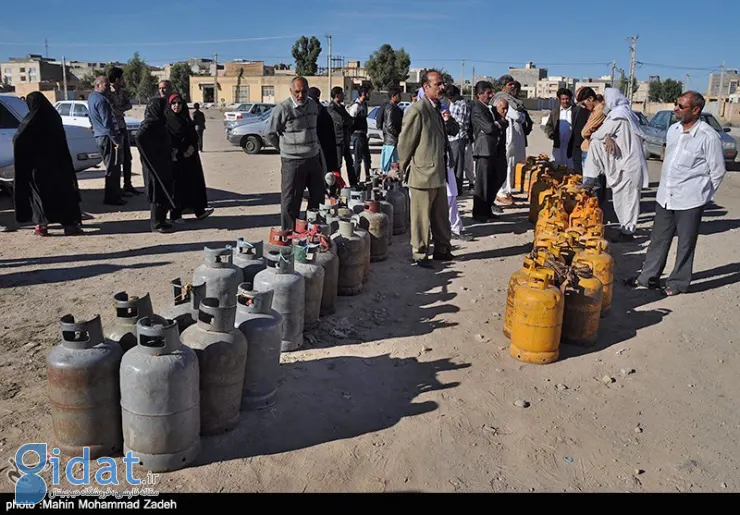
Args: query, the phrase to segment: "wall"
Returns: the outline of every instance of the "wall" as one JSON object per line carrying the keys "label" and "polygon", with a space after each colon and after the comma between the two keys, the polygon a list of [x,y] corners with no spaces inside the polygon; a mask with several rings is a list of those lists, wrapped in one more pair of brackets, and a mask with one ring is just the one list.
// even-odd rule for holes
{"label": "wall", "polygon": [[[218,82],[219,87],[218,98],[219,104],[222,98],[227,105],[234,103],[234,88],[237,84],[249,87],[249,102],[262,102],[262,86],[274,86],[274,103],[279,103],[290,96],[290,84],[293,77],[289,76],[274,75],[269,76],[219,77]],[[204,103],[203,96],[203,90],[200,85],[213,85],[213,77],[194,77],[190,77],[190,97],[192,102]],[[328,84],[328,76],[307,77],[310,86],[317,86],[321,91],[321,100],[329,99],[330,91]],[[352,78],[332,76],[332,87],[341,86],[345,89],[345,93],[353,89]]]}
{"label": "wall", "polygon": [[661,103],[651,102],[645,103],[637,102],[633,102],[632,105],[633,110],[640,112],[644,114],[649,118],[656,113],[660,111],[667,110],[673,110],[675,106],[673,103]]}

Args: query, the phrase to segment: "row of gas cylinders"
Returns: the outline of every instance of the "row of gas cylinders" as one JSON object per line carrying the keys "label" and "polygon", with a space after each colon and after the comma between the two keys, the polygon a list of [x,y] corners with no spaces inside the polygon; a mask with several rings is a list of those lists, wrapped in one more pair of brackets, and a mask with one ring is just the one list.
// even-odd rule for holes
{"label": "row of gas cylinders", "polygon": [[503,333],[511,340],[510,355],[521,361],[541,364],[552,363],[558,359],[560,342],[588,346],[596,343],[601,318],[610,312],[612,300],[614,262],[604,235],[603,213],[598,205],[598,200],[587,191],[579,187],[581,175],[553,173],[546,171],[535,178],[530,190],[530,205],[536,221],[533,251],[525,258],[521,269],[512,274],[509,283]]}
{"label": "row of gas cylinders", "polygon": [[[132,451],[141,467],[158,473],[187,467],[200,453],[201,437],[220,434],[237,427],[241,412],[267,408],[276,403],[281,352],[299,349],[303,343],[303,332],[318,325],[319,317],[333,313],[338,296],[358,295],[369,278],[369,263],[386,259],[393,234],[407,231],[405,198],[400,188],[392,184],[385,192],[371,191],[369,200],[353,190],[308,213],[305,220],[298,220],[294,231],[271,230],[269,242],[237,240],[235,246],[218,249],[204,248],[204,262],[194,270],[191,282],[178,278],[172,281],[172,300],[162,316],[155,314],[149,293],[133,296],[124,291],[114,295],[115,321],[104,333],[100,316],[82,322],[67,314],[61,320],[62,341],[48,354],[47,369],[54,435],[58,447],[66,456],[80,456],[84,447],[89,448],[91,458]],[[379,206],[394,200],[399,208],[384,214]],[[395,224],[399,214],[403,223]]]}

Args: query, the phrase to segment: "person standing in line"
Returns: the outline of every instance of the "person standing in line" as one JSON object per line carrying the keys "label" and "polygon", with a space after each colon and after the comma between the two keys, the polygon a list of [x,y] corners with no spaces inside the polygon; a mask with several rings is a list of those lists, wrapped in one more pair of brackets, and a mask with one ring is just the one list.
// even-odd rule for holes
{"label": "person standing in line", "polygon": [[448,96],[450,103],[449,112],[458,124],[460,128],[457,135],[453,136],[448,136],[452,157],[454,164],[454,171],[458,196],[462,193],[463,182],[465,175],[466,153],[472,131],[471,116],[471,107],[469,102],[461,95],[458,87],[452,84]]}
{"label": "person standing in line", "polygon": [[389,101],[379,108],[384,110],[380,119],[380,125],[377,129],[382,129],[384,141],[381,153],[381,169],[386,173],[391,170],[391,165],[399,161],[397,147],[400,134],[402,128],[403,112],[398,105],[401,98],[401,91],[399,87],[395,86],[391,86],[388,91]]}
{"label": "person standing in line", "polygon": [[203,138],[204,132],[206,128],[206,121],[204,113],[200,109],[200,104],[195,102],[193,106],[194,110],[192,117],[193,122],[196,133],[198,137],[198,148],[200,152],[203,152]]}
{"label": "person standing in line", "polygon": [[620,232],[611,241],[615,243],[633,241],[640,211],[640,190],[649,186],[648,169],[643,149],[644,134],[640,126],[639,120],[630,107],[629,102],[617,88],[606,88],[605,92],[607,116],[602,126],[592,135],[590,147],[584,168],[583,181],[584,186],[593,186],[600,174],[604,174],[608,185],[612,192],[614,209],[620,224]]}
{"label": "person standing in line", "polygon": [[354,153],[354,173],[358,181],[360,180],[363,161],[365,165],[365,180],[368,180],[371,174],[371,157],[368,139],[368,126],[367,119],[368,109],[367,102],[369,94],[368,88],[361,86],[358,90],[359,96],[353,104],[348,108],[347,112],[353,119],[352,134],[351,141]]}
{"label": "person standing in line", "polygon": [[268,138],[269,143],[280,151],[281,161],[281,221],[283,230],[293,230],[299,214],[304,190],[308,187],[309,193],[308,209],[317,209],[323,202],[325,197],[324,178],[319,155],[321,151],[317,131],[318,109],[316,103],[308,98],[308,82],[304,77],[298,76],[292,79],[290,88],[291,96],[273,108],[271,115]]}
{"label": "person standing in line", "polygon": [[325,174],[331,174],[338,169],[339,165],[337,161],[336,142],[333,120],[326,108],[320,101],[321,91],[316,87],[311,87],[308,91],[309,98],[315,102],[318,110],[317,125],[317,134],[321,150],[321,157],[323,161],[323,168]]}
{"label": "person standing in line", "polygon": [[430,228],[434,243],[433,260],[450,261],[455,258],[451,252],[451,231],[446,189],[448,140],[446,135],[455,133],[460,129],[450,115],[444,120],[440,110],[440,101],[444,94],[445,85],[440,72],[436,70],[429,70],[422,78],[424,93],[424,99],[412,104],[403,119],[403,124],[398,146],[399,156],[399,169],[409,190],[411,230],[412,264],[424,267],[432,266],[428,258],[430,238]]}
{"label": "person standing in line", "polygon": [[[508,125],[506,133],[506,153],[507,163],[506,176],[501,178],[500,187],[496,196],[496,203],[507,206],[514,206],[514,201],[512,195],[512,190],[516,164],[526,162],[527,137],[532,129],[533,123],[523,102],[518,98],[521,90],[521,84],[508,74],[500,77],[499,82],[504,84],[504,89],[494,95],[494,101],[501,97],[507,100],[508,106],[507,117]],[[492,208],[493,213],[499,215],[503,213],[502,209],[495,204]]]}
{"label": "person standing in line", "polygon": [[[505,172],[505,166],[502,170],[501,160],[504,156],[500,156],[501,142],[505,140],[507,125],[507,118],[502,118],[499,112],[488,107],[493,95],[493,85],[487,81],[479,81],[475,86],[475,92],[477,99],[473,104],[471,110],[471,118],[473,137],[473,155],[476,162],[476,173],[473,206],[473,218],[480,223],[485,223],[498,216],[493,211],[495,195],[500,186],[499,179]],[[501,106],[506,100],[502,97],[496,100]]]}
{"label": "person standing in line", "polygon": [[161,80],[158,84],[158,92],[160,97],[165,99],[166,102],[173,93],[174,89],[172,81],[168,80]]}
{"label": "person standing in line", "polygon": [[557,97],[559,101],[559,106],[552,110],[547,123],[544,128],[545,135],[553,141],[553,160],[556,165],[565,165],[568,169],[573,170],[573,164],[572,151],[575,132],[571,130],[581,108],[572,105],[572,93],[569,89],[561,88],[557,91]]}
{"label": "person standing in line", "polygon": [[573,121],[573,136],[571,140],[571,152],[573,163],[573,170],[578,174],[583,175],[583,164],[585,161],[585,152],[583,152],[581,147],[584,141],[583,131],[596,104],[596,93],[591,87],[581,87],[576,94],[576,100],[579,106],[579,110]]}
{"label": "person standing in line", "polygon": [[106,171],[105,180],[104,204],[108,205],[121,206],[127,203],[122,197],[121,186],[121,168],[118,162],[117,156],[123,144],[116,120],[108,95],[110,84],[106,76],[98,76],[95,81],[94,90],[90,95],[88,101],[88,109],[95,139],[102,156]]}
{"label": "person standing in line", "polygon": [[26,99],[29,110],[17,130],[13,138],[14,173],[13,198],[16,221],[20,223],[31,221],[36,225],[34,233],[39,236],[48,236],[48,224],[59,223],[63,226],[65,236],[84,234],[80,226],[81,222],[80,198],[73,161],[68,148],[66,136],[60,115],[46,97],[40,92],[31,92]]}
{"label": "person standing in line", "polygon": [[[605,102],[603,95],[597,94],[596,96],[595,103],[587,122],[581,133],[583,138],[581,146],[582,154],[582,166],[585,166],[587,156],[590,146],[590,141],[592,136],[602,125],[606,117],[604,112]],[[597,182],[594,187],[596,196],[602,209],[606,208],[606,199],[607,195],[606,188],[606,179],[605,175],[599,175]]]}
{"label": "person standing in line", "polygon": [[655,206],[655,217],[649,245],[640,275],[627,281],[627,285],[636,289],[657,288],[660,284],[660,277],[664,270],[674,235],[678,237],[677,253],[674,269],[667,279],[663,294],[669,297],[688,292],[693,272],[693,263],[702,215],[707,205],[711,203],[726,173],[721,140],[715,130],[699,117],[705,105],[705,98],[697,92],[687,91],[680,96],[673,111],[679,123],[671,125],[666,134],[666,148]]}
{"label": "person standing in line", "polygon": [[142,193],[132,185],[132,159],[130,138],[125,120],[125,112],[133,108],[125,89],[124,74],[123,69],[116,67],[112,67],[108,75],[110,86],[109,98],[115,116],[122,143],[119,153],[119,163],[122,168],[123,182],[122,195],[127,196],[134,195],[138,195]]}
{"label": "person standing in line", "polygon": [[354,170],[354,166],[350,144],[351,126],[352,128],[353,120],[343,104],[345,97],[342,87],[337,86],[331,89],[332,100],[327,108],[334,124],[337,158],[337,170],[341,169],[342,158],[344,157],[348,181],[351,187],[357,185],[358,180]]}

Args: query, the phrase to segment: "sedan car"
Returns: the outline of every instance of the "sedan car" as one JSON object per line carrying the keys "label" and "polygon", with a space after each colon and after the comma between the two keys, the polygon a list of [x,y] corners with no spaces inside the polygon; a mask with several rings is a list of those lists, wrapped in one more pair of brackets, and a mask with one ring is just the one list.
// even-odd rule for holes
{"label": "sedan car", "polygon": [[[92,124],[89,118],[89,114],[87,101],[81,101],[59,101],[54,104],[55,109],[59,112],[64,125],[92,128]],[[129,134],[129,139],[131,146],[135,146],[136,142],[135,137],[142,122],[141,120],[124,115],[124,120],[126,124],[126,128]]]}
{"label": "sedan car", "polygon": [[[17,96],[0,94],[0,181],[7,182],[12,182],[14,178],[13,138],[21,122],[29,111],[27,104]],[[91,129],[74,126],[64,125],[65,132],[67,137],[67,142],[76,172],[80,172],[96,166],[103,160],[94,138]]]}
{"label": "sedan car", "polygon": [[267,137],[271,115],[271,111],[267,111],[261,115],[245,122],[227,129],[226,134],[227,139],[232,145],[240,147],[248,154],[258,154],[262,148],[270,146],[267,141]]}
{"label": "sedan car", "polygon": [[[644,144],[644,148],[646,157],[659,156],[662,161],[665,153],[666,137],[667,131],[670,126],[677,123],[672,110],[666,110],[657,112],[644,130],[647,137]],[[707,123],[716,130],[721,140],[724,159],[728,162],[733,162],[737,155],[737,143],[735,139],[728,134],[731,128],[722,128],[716,118],[710,113],[701,113],[701,120]]]}
{"label": "sedan car", "polygon": [[272,109],[276,104],[264,103],[243,103],[235,106],[235,108],[231,111],[226,112],[224,116],[224,123],[240,120],[248,118],[258,117]]}

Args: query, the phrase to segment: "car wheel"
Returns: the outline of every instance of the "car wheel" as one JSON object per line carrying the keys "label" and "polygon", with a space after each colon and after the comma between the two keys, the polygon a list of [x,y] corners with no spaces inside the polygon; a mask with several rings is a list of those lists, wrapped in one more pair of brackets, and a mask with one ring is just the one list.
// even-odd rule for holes
{"label": "car wheel", "polygon": [[262,144],[259,138],[255,136],[248,136],[243,144],[243,150],[248,154],[258,154],[262,147]]}

